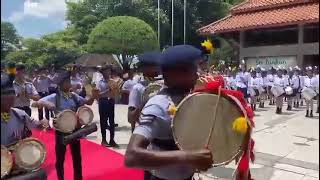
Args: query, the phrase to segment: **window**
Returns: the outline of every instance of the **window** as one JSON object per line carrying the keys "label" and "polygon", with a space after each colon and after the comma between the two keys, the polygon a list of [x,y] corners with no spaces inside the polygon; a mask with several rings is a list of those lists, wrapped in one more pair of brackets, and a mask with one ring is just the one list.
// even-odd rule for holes
{"label": "window", "polygon": [[319,29],[318,25],[308,25],[304,27],[303,42],[306,43],[310,43],[319,42]]}
{"label": "window", "polygon": [[244,43],[244,47],[261,46],[281,45],[292,44],[297,44],[298,42],[298,28],[299,27],[296,26],[292,27],[274,29],[269,29],[267,30],[263,29],[247,31],[245,32]]}

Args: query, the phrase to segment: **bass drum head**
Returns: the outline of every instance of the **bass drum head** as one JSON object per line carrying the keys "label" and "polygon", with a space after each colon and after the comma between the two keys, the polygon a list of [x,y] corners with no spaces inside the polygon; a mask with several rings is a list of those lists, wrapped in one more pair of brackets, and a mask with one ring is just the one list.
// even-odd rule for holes
{"label": "bass drum head", "polygon": [[[173,136],[179,148],[183,150],[199,150],[204,149],[208,139],[211,127],[213,126],[215,108],[219,95],[203,93],[196,93],[187,97],[179,104],[178,109],[172,123]],[[243,110],[236,104],[240,104],[240,102],[236,103],[234,98],[227,99],[221,95],[219,102],[214,130],[208,147],[212,154],[214,165],[217,166],[226,164],[232,160],[240,152],[240,148],[245,139],[245,134],[239,134],[232,129],[232,125],[234,120],[239,117],[243,117]]]}
{"label": "bass drum head", "polygon": [[46,151],[45,147],[39,140],[32,138],[28,138],[19,142],[16,147],[14,151],[15,158],[15,162],[18,167],[25,170],[32,170],[30,171],[38,170],[44,161],[46,156]]}
{"label": "bass drum head", "polygon": [[6,176],[9,175],[13,166],[13,159],[12,155],[8,149],[4,146],[2,144],[1,149],[1,179]]}
{"label": "bass drum head", "polygon": [[80,120],[80,124],[82,125],[86,125],[90,124],[93,120],[94,115],[92,110],[89,107],[83,106],[79,108],[78,109],[77,114]]}
{"label": "bass drum head", "polygon": [[74,131],[76,127],[78,122],[77,120],[76,113],[71,110],[64,110],[57,116],[56,123],[54,123],[55,128],[59,131],[63,132],[64,133],[70,133]]}

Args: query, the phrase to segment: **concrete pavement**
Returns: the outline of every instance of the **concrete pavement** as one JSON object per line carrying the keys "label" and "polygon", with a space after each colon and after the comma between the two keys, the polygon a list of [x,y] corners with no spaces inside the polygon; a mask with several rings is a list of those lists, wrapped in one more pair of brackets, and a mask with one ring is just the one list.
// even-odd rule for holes
{"label": "concrete pavement", "polygon": [[[251,168],[254,179],[259,180],[315,180],[319,179],[319,114],[314,113],[315,117],[311,118],[304,117],[305,113],[305,107],[299,108],[289,112],[284,110],[282,115],[275,114],[275,106],[267,106],[261,110],[259,107],[255,113],[255,120],[256,126],[253,135],[255,142],[256,160],[254,164],[251,164]],[[131,133],[130,126],[127,122],[127,106],[123,105],[116,105],[115,120],[120,126],[116,129],[116,135],[115,140],[121,147],[114,150],[124,155]],[[232,174],[235,168],[234,162],[224,167],[212,168],[208,172],[200,174],[199,177],[204,180],[215,179],[228,180],[232,179]],[[101,137],[100,130],[87,137],[87,139],[96,143],[101,143]],[[99,115],[96,102],[92,107],[95,115],[94,120],[99,123]],[[33,108],[33,116],[37,119],[37,111]],[[107,141],[109,135],[107,130]],[[287,108],[285,104],[283,109]]]}

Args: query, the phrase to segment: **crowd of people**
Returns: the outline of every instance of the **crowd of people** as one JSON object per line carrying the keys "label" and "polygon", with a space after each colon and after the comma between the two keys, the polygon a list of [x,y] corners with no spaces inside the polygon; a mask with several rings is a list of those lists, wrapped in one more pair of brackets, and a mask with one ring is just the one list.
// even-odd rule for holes
{"label": "crowd of people", "polygon": [[[205,170],[211,167],[212,161],[210,150],[195,152],[172,151],[175,153],[165,153],[167,151],[178,150],[172,138],[170,122],[171,117],[167,113],[168,97],[180,97],[173,100],[179,102],[190,92],[199,76],[204,76],[216,74],[222,75],[228,89],[241,91],[254,110],[265,107],[265,103],[269,100],[269,105],[276,105],[276,113],[281,115],[284,101],[287,101],[287,112],[306,103],[306,117],[313,117],[313,101],[317,100],[317,113],[319,113],[319,73],[317,67],[308,67],[304,69],[297,67],[290,68],[274,67],[267,69],[258,67],[247,70],[244,61],[236,68],[213,69],[207,70],[206,66],[199,66],[198,60],[204,57],[200,50],[190,46],[174,46],[163,52],[150,52],[139,56],[138,68],[134,70],[130,69],[120,72],[112,66],[108,65],[96,67],[88,73],[87,69],[76,64],[67,70],[48,68],[41,68],[28,73],[24,64],[9,64],[1,69],[1,81],[8,82],[13,73],[12,90],[9,83],[1,83],[1,119],[7,119],[11,112],[10,108],[17,109],[19,116],[26,116],[32,124],[49,127],[49,120],[54,118],[60,112],[67,109],[77,110],[82,105],[92,105],[95,100],[98,102],[100,122],[100,128],[102,139],[101,145],[107,147],[119,147],[114,139],[116,125],[115,120],[115,104],[119,103],[128,104],[128,119],[133,133],[126,154],[126,164],[130,167],[140,167],[144,169],[153,168],[161,168],[151,173],[147,170],[145,174],[148,179],[190,179],[195,171],[187,166],[191,164],[197,169]],[[59,180],[64,179],[64,170],[63,165],[65,157],[66,147],[61,141],[66,134],[56,131],[56,169]],[[75,179],[82,180],[82,173],[80,141],[70,144],[72,153]],[[162,84],[165,90],[160,92],[166,96],[159,96],[147,102],[143,100],[144,91],[151,83]],[[21,137],[11,137],[11,131],[16,132],[18,128],[1,122],[1,128],[8,128],[5,132],[7,136],[1,133],[1,145],[8,145]],[[303,98],[304,89],[311,89],[317,94],[310,99]],[[38,121],[31,120],[31,107],[38,108]],[[157,151],[146,150],[150,142]],[[110,130],[110,137],[108,142],[106,136],[106,130]],[[3,79],[3,74],[9,74],[7,79]],[[159,148],[165,152],[158,153]],[[183,169],[185,173],[178,173]],[[10,99],[8,95],[15,97]],[[7,103],[2,103],[3,99]]]}

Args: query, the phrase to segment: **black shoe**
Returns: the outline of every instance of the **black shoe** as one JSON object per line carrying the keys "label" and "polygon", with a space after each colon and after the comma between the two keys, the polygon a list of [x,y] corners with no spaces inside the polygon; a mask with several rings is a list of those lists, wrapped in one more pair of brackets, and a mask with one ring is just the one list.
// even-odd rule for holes
{"label": "black shoe", "polygon": [[305,117],[309,117],[309,111],[307,109]]}
{"label": "black shoe", "polygon": [[262,108],[264,108],[264,103],[262,103]]}
{"label": "black shoe", "polygon": [[290,107],[289,105],[287,108],[288,111],[291,111],[292,109],[291,105]]}
{"label": "black shoe", "polygon": [[118,127],[120,125],[116,124],[115,123],[115,127]]}
{"label": "black shoe", "polygon": [[269,105],[272,105],[272,102],[270,100]]}
{"label": "black shoe", "polygon": [[303,106],[303,102],[302,101],[300,105]]}
{"label": "black shoe", "polygon": [[276,114],[280,114],[278,113],[280,112],[278,106],[276,109]]}
{"label": "black shoe", "polygon": [[115,148],[119,148],[120,147],[113,139],[111,142],[110,140],[109,146]]}
{"label": "black shoe", "polygon": [[282,114],[282,108],[279,108],[279,114]]}
{"label": "black shoe", "polygon": [[316,113],[319,113],[319,108],[318,106]]}
{"label": "black shoe", "polygon": [[110,145],[106,142],[108,141],[103,141],[102,140],[101,145],[105,147],[110,147]]}
{"label": "black shoe", "polygon": [[310,113],[310,117],[313,117],[313,111],[311,109]]}

